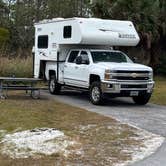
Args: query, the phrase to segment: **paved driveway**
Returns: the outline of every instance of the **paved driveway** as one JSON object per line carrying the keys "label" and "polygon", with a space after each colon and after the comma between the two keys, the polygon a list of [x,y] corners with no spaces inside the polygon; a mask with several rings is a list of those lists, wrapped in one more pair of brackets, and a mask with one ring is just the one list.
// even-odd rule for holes
{"label": "paved driveway", "polygon": [[[160,106],[153,104],[148,104],[145,106],[136,106],[132,101],[130,98],[125,98],[109,99],[104,106],[95,106],[90,103],[87,94],[81,94],[80,92],[72,91],[63,91],[62,95],[56,96],[52,96],[56,99],[62,102],[75,106],[86,109],[89,111],[95,112],[103,115],[113,117],[122,122],[134,125],[141,128],[156,134],[166,137],[166,107],[164,106]],[[134,164],[134,166],[166,166],[166,140],[161,147],[160,147],[156,153],[145,159],[139,162]]]}

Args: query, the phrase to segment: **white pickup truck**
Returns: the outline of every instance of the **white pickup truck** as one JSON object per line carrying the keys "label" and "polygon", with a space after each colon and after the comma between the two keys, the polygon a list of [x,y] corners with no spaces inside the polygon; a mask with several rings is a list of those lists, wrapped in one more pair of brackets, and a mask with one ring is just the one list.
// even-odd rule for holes
{"label": "white pickup truck", "polygon": [[136,104],[146,104],[149,100],[151,96],[153,88],[154,83],[153,78],[153,72],[151,68],[143,65],[137,64],[132,62],[129,57],[120,51],[108,50],[101,50],[95,49],[91,50],[87,49],[75,49],[70,51],[67,57],[65,62],[61,63],[59,67],[61,71],[63,79],[61,77],[61,82],[58,83],[55,73],[51,70],[51,65],[55,66],[49,62],[46,66],[47,79],[50,77],[49,85],[49,89],[52,94],[59,94],[62,86],[68,86],[78,88],[84,90],[89,90],[90,101],[94,104],[101,104],[104,99],[104,95],[107,94],[111,97],[121,97],[123,96],[132,97]]}
{"label": "white pickup truck", "polygon": [[35,32],[34,63],[34,77],[39,78],[43,77],[49,81],[49,90],[51,94],[59,94],[62,86],[65,86],[85,91],[89,91],[90,100],[92,103],[97,105],[103,103],[105,95],[112,97],[132,97],[136,104],[144,105],[149,101],[154,87],[153,74],[152,68],[139,64],[133,63],[131,59],[127,55],[120,51],[113,50],[113,46],[133,46],[137,45],[139,41],[139,37],[131,21],[126,21],[78,18],[66,19],[56,18],[58,19],[46,20],[35,24],[36,34]]}

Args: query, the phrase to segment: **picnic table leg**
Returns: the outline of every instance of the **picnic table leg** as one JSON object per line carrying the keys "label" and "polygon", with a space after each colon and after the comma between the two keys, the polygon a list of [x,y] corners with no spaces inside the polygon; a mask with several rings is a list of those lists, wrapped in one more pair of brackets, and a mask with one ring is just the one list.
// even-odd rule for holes
{"label": "picnic table leg", "polygon": [[[40,97],[40,90],[31,90],[31,97],[34,99],[39,99]],[[36,82],[31,82],[31,86],[32,88],[36,86],[35,85],[38,83]]]}
{"label": "picnic table leg", "polygon": [[5,99],[5,97],[3,93],[3,82],[4,81],[0,80],[0,99]]}
{"label": "picnic table leg", "polygon": [[2,81],[0,79],[0,99],[1,97],[3,92],[2,91]]}

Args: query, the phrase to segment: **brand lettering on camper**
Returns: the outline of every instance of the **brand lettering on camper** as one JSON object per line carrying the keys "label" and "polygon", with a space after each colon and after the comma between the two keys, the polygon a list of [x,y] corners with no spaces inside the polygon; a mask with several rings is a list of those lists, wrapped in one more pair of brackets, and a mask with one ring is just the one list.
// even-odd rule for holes
{"label": "brand lettering on camper", "polygon": [[128,38],[135,39],[137,37],[135,35],[131,34],[120,34],[119,32],[119,38]]}

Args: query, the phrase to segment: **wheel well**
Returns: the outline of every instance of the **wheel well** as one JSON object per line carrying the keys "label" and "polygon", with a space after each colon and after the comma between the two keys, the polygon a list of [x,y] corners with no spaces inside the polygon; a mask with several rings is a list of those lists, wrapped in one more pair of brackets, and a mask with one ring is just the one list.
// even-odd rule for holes
{"label": "wheel well", "polygon": [[56,76],[56,74],[54,70],[49,70],[49,78],[51,78],[51,76]]}
{"label": "wheel well", "polygon": [[90,80],[89,81],[90,85],[95,81],[100,81],[100,77],[97,75],[92,74],[91,76],[90,74]]}

